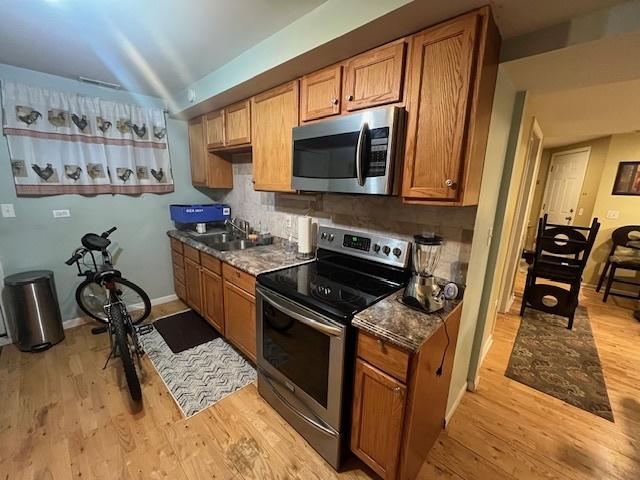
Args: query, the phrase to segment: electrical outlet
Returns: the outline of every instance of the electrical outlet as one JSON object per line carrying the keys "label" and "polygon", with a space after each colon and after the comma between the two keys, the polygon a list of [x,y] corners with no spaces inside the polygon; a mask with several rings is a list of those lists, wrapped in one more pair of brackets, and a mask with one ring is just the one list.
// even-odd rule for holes
{"label": "electrical outlet", "polygon": [[14,206],[13,204],[1,204],[1,206],[2,216],[6,218],[11,218],[16,217]]}
{"label": "electrical outlet", "polygon": [[608,210],[606,214],[606,218],[609,219],[618,219],[619,217],[619,211],[617,210]]}
{"label": "electrical outlet", "polygon": [[289,230],[292,226],[292,215],[287,215],[286,220],[286,228],[289,228]]}
{"label": "electrical outlet", "polygon": [[584,208],[580,208],[578,212],[578,216],[582,216],[584,212]]}
{"label": "electrical outlet", "polygon": [[59,218],[70,217],[70,211],[67,209],[62,209],[58,210],[52,210],[53,217],[55,218]]}

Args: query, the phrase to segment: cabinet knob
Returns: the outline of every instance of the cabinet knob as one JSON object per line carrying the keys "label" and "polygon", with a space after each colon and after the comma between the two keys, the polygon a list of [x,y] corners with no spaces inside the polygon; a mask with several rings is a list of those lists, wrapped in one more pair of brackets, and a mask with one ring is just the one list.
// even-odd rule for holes
{"label": "cabinet knob", "polygon": [[401,391],[401,388],[400,387],[396,387],[393,389],[393,393],[396,395],[399,395]]}
{"label": "cabinet knob", "polygon": [[333,105],[337,105],[339,101],[338,102],[338,98],[335,98],[335,97],[331,99],[331,104]]}
{"label": "cabinet knob", "polygon": [[352,101],[353,99],[353,95],[348,95],[345,97],[347,101]]}
{"label": "cabinet knob", "polygon": [[455,182],[451,179],[446,179],[444,183],[446,187],[453,188],[455,188]]}

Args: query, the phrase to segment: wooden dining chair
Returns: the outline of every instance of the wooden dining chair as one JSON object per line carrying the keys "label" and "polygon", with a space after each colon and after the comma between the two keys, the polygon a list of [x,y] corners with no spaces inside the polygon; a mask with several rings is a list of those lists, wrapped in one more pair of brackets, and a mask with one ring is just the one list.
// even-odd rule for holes
{"label": "wooden dining chair", "polygon": [[[599,292],[606,277],[607,281],[602,301],[606,303],[610,295],[634,299],[640,299],[640,289],[639,287],[637,296],[620,292],[611,292],[611,288],[614,282],[624,284],[640,287],[639,283],[631,279],[625,279],[615,276],[617,270],[640,271],[640,248],[632,246],[640,237],[640,224],[620,227],[613,231],[611,238],[612,245],[603,270],[599,279],[596,291]],[[632,250],[628,252],[620,252],[616,251],[621,247],[631,248]]]}
{"label": "wooden dining chair", "polygon": [[[583,272],[592,249],[600,224],[597,218],[593,219],[591,226],[583,227],[554,224],[548,223],[546,214],[539,221],[533,260],[527,271],[527,275],[520,313],[522,317],[527,307],[568,318],[568,328],[572,329],[575,312],[578,305],[578,300]],[[540,283],[537,279],[543,279],[562,284],[568,285],[568,289],[548,283]]]}

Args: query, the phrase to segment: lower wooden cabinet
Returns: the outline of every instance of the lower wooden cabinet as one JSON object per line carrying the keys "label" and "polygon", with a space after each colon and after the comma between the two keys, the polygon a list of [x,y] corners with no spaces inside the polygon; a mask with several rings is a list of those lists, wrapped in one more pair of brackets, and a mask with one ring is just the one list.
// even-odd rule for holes
{"label": "lower wooden cabinet", "polygon": [[201,314],[203,305],[202,300],[202,291],[201,268],[199,264],[188,258],[184,258],[186,297],[187,304],[197,312]]}
{"label": "lower wooden cabinet", "polygon": [[225,336],[248,357],[255,362],[256,358],[256,321],[255,296],[249,293],[224,279],[224,299],[225,321]]}
{"label": "lower wooden cabinet", "polygon": [[222,334],[224,334],[224,319],[223,296],[223,282],[221,276],[206,268],[202,268],[201,272],[203,303],[203,308],[202,315],[212,326]]}
{"label": "lower wooden cabinet", "polygon": [[351,449],[377,473],[384,478],[394,478],[398,467],[404,417],[405,403],[407,387],[402,383],[359,358],[356,359],[351,440]]}

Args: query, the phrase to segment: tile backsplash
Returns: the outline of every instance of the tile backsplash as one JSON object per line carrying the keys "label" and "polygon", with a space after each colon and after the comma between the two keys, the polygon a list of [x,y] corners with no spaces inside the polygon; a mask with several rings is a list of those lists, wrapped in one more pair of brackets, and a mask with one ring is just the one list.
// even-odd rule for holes
{"label": "tile backsplash", "polygon": [[[233,215],[248,221],[255,229],[260,224],[274,235],[286,238],[291,234],[295,240],[297,233],[297,217],[303,215],[312,216],[317,224],[371,232],[411,240],[415,233],[436,232],[446,239],[436,275],[463,283],[466,276],[476,213],[476,207],[445,207],[406,205],[397,197],[331,194],[316,194],[296,195],[254,191],[252,183],[252,164],[244,159],[233,164],[234,188],[226,192],[213,193],[214,200],[230,204]],[[287,218],[291,218],[291,228],[287,226]]]}

